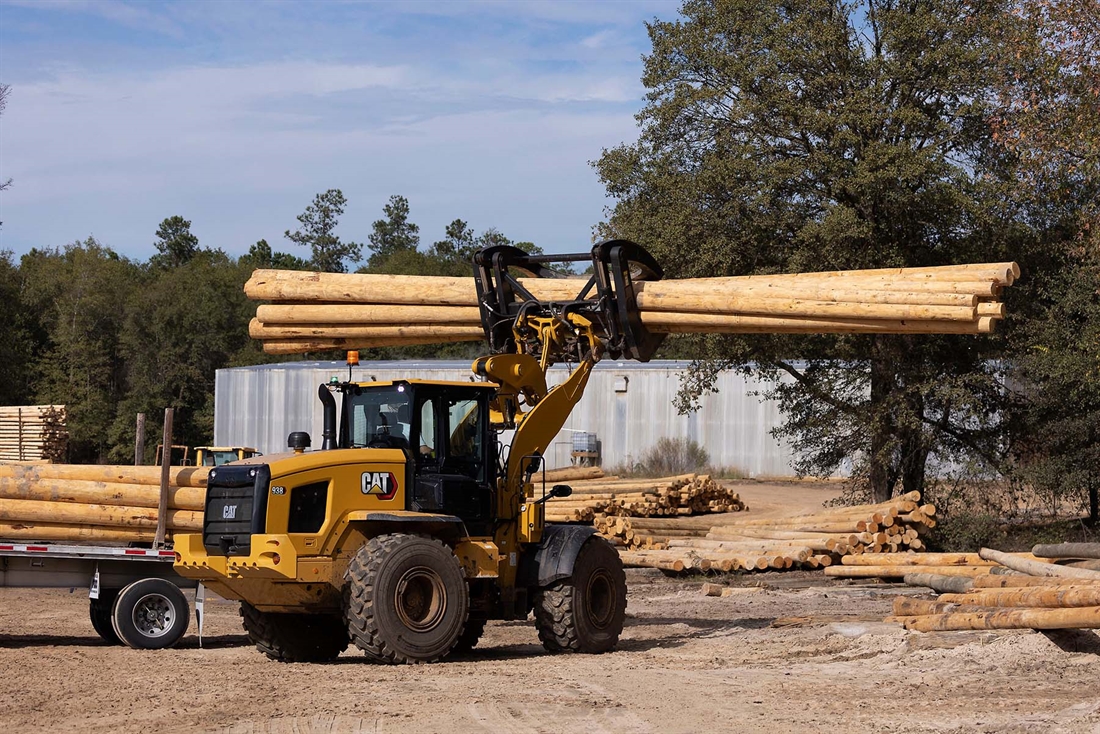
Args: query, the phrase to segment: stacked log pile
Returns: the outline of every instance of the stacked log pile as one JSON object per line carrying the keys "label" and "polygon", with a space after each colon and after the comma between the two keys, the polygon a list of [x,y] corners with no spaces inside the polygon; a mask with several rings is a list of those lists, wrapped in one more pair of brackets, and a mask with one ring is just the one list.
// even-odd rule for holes
{"label": "stacked log pile", "polygon": [[[897,598],[894,604],[894,615],[888,619],[902,624],[906,629],[925,632],[934,631],[998,629],[1100,629],[1100,571],[1074,565],[1079,559],[1100,559],[1100,544],[1035,545],[1031,554],[1010,554],[984,548],[977,554],[936,554],[967,556],[943,561],[944,566],[924,564],[925,574],[903,576],[906,583],[930,588],[941,593],[936,600]],[[951,569],[955,575],[945,575],[945,569]]]}
{"label": "stacked log pile", "polygon": [[684,516],[705,513],[740,512],[746,508],[736,493],[724,487],[708,475],[687,474],[673,477],[647,479],[629,479],[605,478],[570,482],[573,492],[570,497],[553,499],[547,502],[546,519],[551,522],[595,522],[604,523],[611,517],[650,518]]}
{"label": "stacked log pile", "polygon": [[[145,467],[84,465],[5,465],[0,465],[0,538],[7,540],[145,542],[153,540],[157,525],[161,467]],[[169,511],[166,520],[168,533],[201,531],[208,468],[198,467],[172,467],[170,471]]]}
{"label": "stacked log pile", "polygon": [[[653,333],[988,333],[1006,313],[999,294],[1020,275],[1015,262],[937,267],[881,269],[735,277],[705,278],[635,283],[642,323]],[[479,340],[483,338],[475,286],[472,278],[256,270],[244,287],[248,298],[269,302],[259,306],[250,327],[251,336],[264,342],[265,351],[276,354]],[[584,279],[521,279],[521,284],[542,301],[569,301],[575,299],[586,281]]]}
{"label": "stacked log pile", "polygon": [[679,519],[606,517],[594,521],[598,530],[622,548],[621,555],[627,565],[675,570],[724,571],[826,567],[826,574],[842,559],[870,554],[888,554],[923,548],[922,534],[935,525],[935,506],[919,504],[920,496],[914,492],[884,503],[830,509],[798,517],[755,518],[730,515]]}
{"label": "stacked log pile", "polygon": [[66,408],[62,405],[41,405],[37,406],[10,406],[0,407],[0,462],[59,461],[64,459],[68,444],[68,433],[66,427]]}

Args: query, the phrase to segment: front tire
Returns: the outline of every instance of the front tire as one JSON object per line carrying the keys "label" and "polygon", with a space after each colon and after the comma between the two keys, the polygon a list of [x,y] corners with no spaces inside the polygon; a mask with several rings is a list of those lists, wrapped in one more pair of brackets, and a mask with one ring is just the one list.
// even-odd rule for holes
{"label": "front tire", "polygon": [[182,638],[188,628],[190,610],[186,598],[180,589],[170,582],[160,578],[146,578],[134,582],[123,588],[113,606],[112,619],[112,629],[123,643],[134,649],[160,649],[172,647]]}
{"label": "front tire", "polygon": [[574,564],[572,576],[536,592],[534,599],[534,610],[538,632],[544,648],[550,652],[602,653],[612,650],[617,644],[624,624],[626,604],[626,583],[622,563],[616,550],[603,538],[591,537],[584,543]]}
{"label": "front tire", "polygon": [[337,658],[347,647],[349,642],[343,620],[334,615],[264,612],[245,602],[241,602],[240,614],[244,628],[251,642],[270,659],[280,662],[329,662]]}
{"label": "front tire", "polygon": [[469,590],[460,564],[450,548],[436,539],[404,534],[392,534],[373,538],[361,548],[350,562],[346,573],[345,616],[351,641],[372,660],[388,664],[438,661],[452,651],[462,635],[468,619]]}

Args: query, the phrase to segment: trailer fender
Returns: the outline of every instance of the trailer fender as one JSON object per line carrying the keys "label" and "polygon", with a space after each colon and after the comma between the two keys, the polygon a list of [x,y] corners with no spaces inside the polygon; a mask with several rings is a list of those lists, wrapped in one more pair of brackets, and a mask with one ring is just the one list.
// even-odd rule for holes
{"label": "trailer fender", "polygon": [[597,532],[590,526],[564,525],[546,525],[541,542],[536,546],[523,554],[517,576],[517,585],[529,587],[546,587],[560,580],[571,576],[574,564],[584,543]]}

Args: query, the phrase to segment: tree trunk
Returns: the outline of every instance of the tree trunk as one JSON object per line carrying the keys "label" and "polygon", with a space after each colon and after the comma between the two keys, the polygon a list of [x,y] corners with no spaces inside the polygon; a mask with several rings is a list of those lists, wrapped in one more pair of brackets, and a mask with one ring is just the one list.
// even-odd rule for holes
{"label": "tree trunk", "polygon": [[890,480],[890,463],[889,446],[891,439],[891,418],[889,413],[888,404],[894,384],[894,375],[890,357],[885,341],[887,337],[875,336],[872,348],[871,365],[870,407],[871,423],[870,427],[871,439],[869,460],[870,464],[869,476],[872,502],[878,503],[887,501],[892,497],[893,484]]}

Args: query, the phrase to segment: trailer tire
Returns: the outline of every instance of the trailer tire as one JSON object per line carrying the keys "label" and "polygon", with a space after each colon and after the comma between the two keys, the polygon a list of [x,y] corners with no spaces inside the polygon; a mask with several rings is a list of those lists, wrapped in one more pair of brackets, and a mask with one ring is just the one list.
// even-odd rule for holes
{"label": "trailer tire", "polygon": [[468,621],[469,591],[461,565],[450,548],[434,538],[403,534],[392,534],[371,538],[353,557],[346,572],[345,599],[345,617],[351,639],[371,660],[388,664],[434,662],[449,654],[458,642]]}
{"label": "trailer tire", "polygon": [[123,588],[114,604],[112,615],[112,628],[124,644],[136,649],[161,649],[174,646],[182,637],[188,628],[190,613],[188,602],[181,590],[169,581],[157,578],[146,578],[134,582]]}
{"label": "trailer tire", "polygon": [[119,645],[123,644],[113,627],[112,618],[114,604],[119,594],[119,589],[100,590],[98,599],[89,599],[89,614],[91,623],[96,633],[109,645]]}
{"label": "trailer tire", "polygon": [[617,643],[624,624],[627,588],[622,563],[616,550],[603,538],[591,537],[582,546],[575,562],[571,576],[537,591],[534,598],[534,611],[539,637],[548,652],[602,653],[612,650]]}
{"label": "trailer tire", "polygon": [[343,620],[337,615],[262,612],[246,602],[241,602],[240,614],[244,628],[251,642],[272,661],[294,663],[320,663],[334,661],[347,647],[349,642]]}

